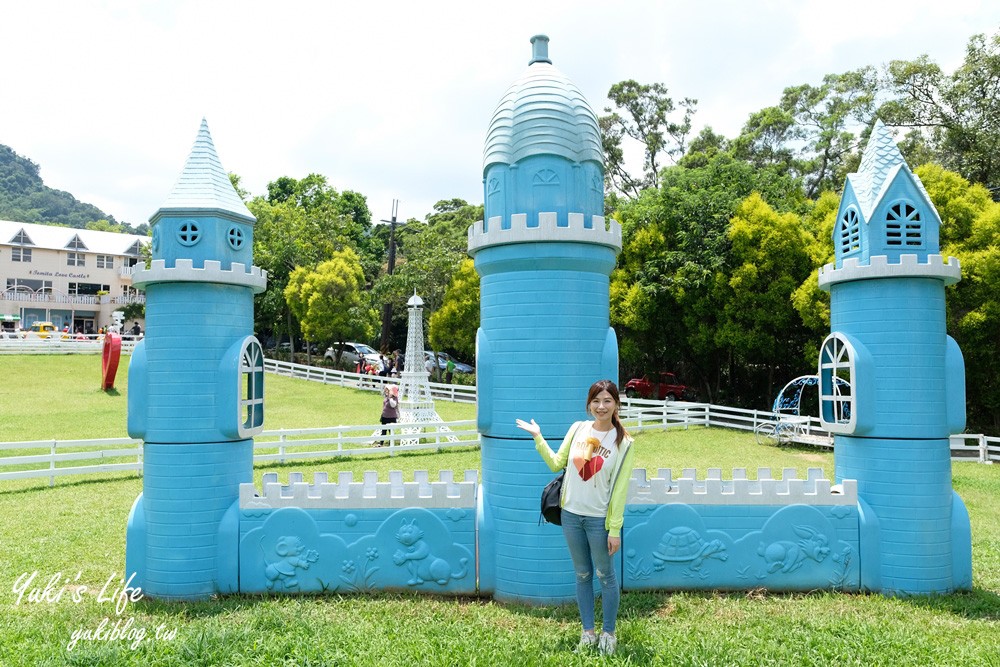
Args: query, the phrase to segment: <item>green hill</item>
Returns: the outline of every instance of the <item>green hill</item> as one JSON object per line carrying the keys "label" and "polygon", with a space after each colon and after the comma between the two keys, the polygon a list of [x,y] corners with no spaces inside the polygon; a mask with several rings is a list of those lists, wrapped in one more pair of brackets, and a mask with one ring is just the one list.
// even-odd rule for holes
{"label": "green hill", "polygon": [[105,213],[95,206],[78,201],[72,194],[45,186],[39,174],[39,165],[4,145],[0,145],[0,219],[41,224],[54,224],[78,228],[86,228],[88,224],[104,219],[111,225],[100,227],[109,231],[136,232],[130,225],[119,225],[111,215]]}

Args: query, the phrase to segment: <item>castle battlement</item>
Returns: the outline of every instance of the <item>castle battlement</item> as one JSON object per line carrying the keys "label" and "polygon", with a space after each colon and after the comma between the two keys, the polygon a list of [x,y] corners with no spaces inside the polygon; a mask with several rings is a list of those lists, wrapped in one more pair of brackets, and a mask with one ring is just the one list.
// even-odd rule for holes
{"label": "castle battlement", "polygon": [[259,493],[253,483],[240,484],[240,509],[244,511],[264,510],[291,507],[307,509],[397,509],[415,507],[428,509],[445,508],[475,508],[478,483],[478,471],[465,470],[464,479],[456,481],[451,470],[441,470],[438,481],[431,481],[427,471],[414,471],[414,481],[404,483],[402,471],[389,471],[388,481],[379,481],[377,472],[365,472],[362,481],[355,482],[351,472],[340,472],[335,482],[329,482],[327,473],[316,472],[311,484],[304,481],[302,473],[290,473],[288,484],[279,484],[277,473],[267,473],[262,476],[263,492]]}
{"label": "castle battlement", "polygon": [[616,253],[621,250],[622,244],[621,224],[612,219],[606,220],[604,216],[592,215],[588,221],[584,213],[570,213],[562,221],[556,212],[539,212],[537,226],[529,226],[528,214],[524,213],[512,214],[506,229],[502,216],[493,216],[484,221],[478,221],[468,229],[468,247],[470,254],[487,247],[504,244],[538,242],[577,242],[603,245],[612,248]]}
{"label": "castle battlement", "polygon": [[847,258],[843,260],[841,269],[837,269],[833,263],[827,264],[819,270],[819,287],[828,291],[830,285],[841,282],[870,279],[912,277],[924,277],[941,279],[945,285],[956,284],[961,278],[961,270],[958,258],[949,257],[946,262],[941,254],[927,255],[924,262],[915,254],[902,254],[897,262],[890,262],[886,256],[882,255],[871,257],[868,264],[861,265],[858,258]]}
{"label": "castle battlement", "polygon": [[174,282],[195,282],[227,284],[251,287],[255,294],[265,291],[267,280],[267,272],[256,266],[247,267],[241,263],[233,262],[230,269],[224,271],[219,260],[204,260],[204,268],[195,268],[191,258],[177,258],[173,267],[165,267],[165,260],[153,260],[149,268],[137,268],[133,274],[133,286],[140,287],[155,283]]}
{"label": "castle battlement", "polygon": [[770,468],[758,468],[756,480],[747,479],[746,468],[733,469],[733,480],[722,480],[721,469],[713,468],[708,470],[706,479],[698,480],[695,469],[684,469],[679,479],[673,479],[671,469],[659,469],[655,477],[647,479],[647,470],[634,469],[628,491],[627,504],[655,504],[678,503],[697,505],[839,505],[852,506],[858,504],[856,480],[846,480],[835,488],[819,468],[810,468],[805,479],[798,478],[796,468],[785,468],[780,477],[775,479]]}

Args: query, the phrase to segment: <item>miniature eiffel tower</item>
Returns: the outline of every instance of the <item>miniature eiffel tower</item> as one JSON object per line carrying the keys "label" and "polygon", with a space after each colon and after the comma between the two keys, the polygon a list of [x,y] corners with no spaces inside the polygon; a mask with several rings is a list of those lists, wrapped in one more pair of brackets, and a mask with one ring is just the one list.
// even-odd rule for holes
{"label": "miniature eiffel tower", "polygon": [[[400,423],[416,423],[439,424],[444,422],[436,412],[429,385],[429,375],[426,369],[424,359],[424,343],[422,313],[423,300],[415,292],[408,302],[408,327],[404,369],[401,377],[400,406]],[[421,427],[403,428],[403,434],[418,434],[422,432]],[[417,444],[420,438],[404,438],[400,444]],[[448,436],[449,442],[457,442],[456,436]],[[441,431],[449,431],[448,427],[443,427]]]}

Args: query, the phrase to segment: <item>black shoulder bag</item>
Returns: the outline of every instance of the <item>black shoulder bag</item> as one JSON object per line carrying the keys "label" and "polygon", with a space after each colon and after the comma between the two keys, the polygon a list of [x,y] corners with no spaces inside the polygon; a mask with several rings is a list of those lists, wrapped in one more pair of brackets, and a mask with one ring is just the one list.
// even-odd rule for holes
{"label": "black shoulder bag", "polygon": [[[541,515],[539,522],[543,519],[548,523],[556,525],[561,525],[561,497],[562,489],[565,473],[565,468],[560,474],[546,485],[542,492],[541,497],[540,509]],[[578,425],[571,437],[571,448],[572,446],[572,441],[579,427]]]}

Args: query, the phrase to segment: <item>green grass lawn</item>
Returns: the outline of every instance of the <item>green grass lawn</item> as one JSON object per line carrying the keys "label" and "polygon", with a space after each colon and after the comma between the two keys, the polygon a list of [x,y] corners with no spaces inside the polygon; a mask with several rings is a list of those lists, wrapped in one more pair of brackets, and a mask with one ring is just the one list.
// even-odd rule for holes
{"label": "green grass lawn", "polygon": [[[1000,466],[965,463],[954,465],[954,483],[969,509],[973,527],[974,591],[967,593],[916,599],[891,599],[876,595],[729,593],[624,593],[619,622],[619,654],[609,659],[572,654],[579,632],[575,606],[536,608],[498,604],[488,599],[459,599],[396,595],[269,598],[238,596],[187,604],[139,600],[117,615],[113,601],[98,601],[97,593],[111,575],[121,576],[124,566],[125,523],[131,504],[141,489],[141,479],[129,474],[60,479],[52,489],[44,479],[0,487],[0,665],[565,665],[570,664],[703,665],[1000,665]],[[0,441],[125,436],[125,385],[123,368],[116,396],[98,391],[99,359],[95,356],[0,357],[7,383],[0,391]],[[750,434],[714,429],[694,428],[638,434],[638,465],[647,469],[695,467],[703,477],[707,468],[764,467],[820,467],[832,475],[832,453],[804,448],[770,448],[757,445]],[[316,427],[376,420],[379,395],[268,375],[266,428]],[[479,450],[463,449],[439,453],[371,456],[256,468],[256,480],[265,471],[350,471],[427,470],[479,468]],[[133,650],[127,640],[80,640],[69,650],[75,632],[96,629],[104,620],[147,633]],[[36,587],[57,576],[51,602],[18,600],[14,587],[21,575],[37,571]],[[438,411],[446,419],[472,418],[473,406],[437,402]]]}

